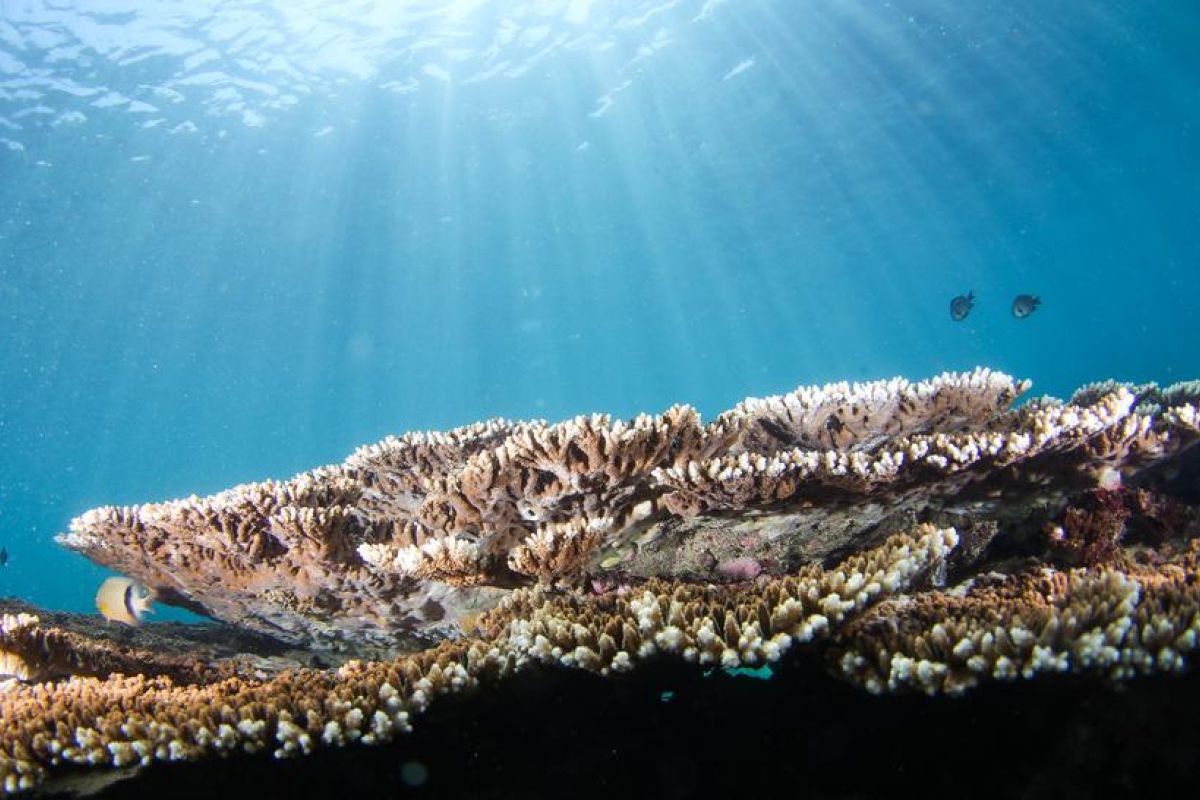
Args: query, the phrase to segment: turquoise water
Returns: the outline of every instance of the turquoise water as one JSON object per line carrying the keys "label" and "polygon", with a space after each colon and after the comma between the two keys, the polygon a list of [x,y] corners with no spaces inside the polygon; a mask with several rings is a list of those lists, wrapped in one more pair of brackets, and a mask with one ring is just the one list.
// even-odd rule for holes
{"label": "turquoise water", "polygon": [[[55,608],[86,610],[104,573],[51,541],[86,508],[203,493],[339,461],[357,446],[403,430],[446,428],[493,416],[559,418],[597,410],[624,416],[689,401],[709,417],[740,399],[830,380],[922,376],[984,364],[1035,380],[1035,391],[1061,395],[1100,377],[1167,382],[1200,376],[1196,333],[1200,284],[1200,7],[1194,2],[826,2],[771,0],[464,2],[0,2],[0,542],[10,553],[0,590]],[[965,322],[950,321],[949,299],[972,289],[979,300]],[[1011,298],[1028,291],[1045,304],[1025,321],[1010,315]]]}

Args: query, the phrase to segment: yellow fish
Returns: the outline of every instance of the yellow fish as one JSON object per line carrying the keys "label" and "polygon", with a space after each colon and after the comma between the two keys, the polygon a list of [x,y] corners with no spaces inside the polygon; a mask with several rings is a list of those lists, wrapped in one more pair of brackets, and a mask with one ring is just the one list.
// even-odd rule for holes
{"label": "yellow fish", "polygon": [[129,578],[123,577],[109,577],[101,585],[95,597],[96,606],[102,616],[109,620],[133,626],[139,625],[144,614],[151,611],[155,594],[152,590]]}

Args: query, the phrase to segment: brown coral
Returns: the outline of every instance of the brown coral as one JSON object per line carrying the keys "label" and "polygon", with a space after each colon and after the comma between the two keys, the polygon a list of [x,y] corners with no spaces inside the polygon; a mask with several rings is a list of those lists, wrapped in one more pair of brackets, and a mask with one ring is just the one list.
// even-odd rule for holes
{"label": "brown coral", "polygon": [[40,617],[29,613],[5,614],[0,617],[0,676],[6,676],[27,682],[42,682],[70,676],[86,676],[105,677],[117,673],[169,676],[177,682],[186,683],[203,682],[234,674],[237,666],[231,662],[210,662],[190,655],[173,655],[143,648],[118,645],[98,633],[86,634],[43,623]]}
{"label": "brown coral", "polygon": [[[293,755],[324,745],[381,741],[401,732],[432,697],[536,663],[569,665],[609,675],[664,653],[705,665],[734,667],[774,661],[799,644],[825,649],[839,673],[873,690],[961,691],[979,681],[1070,670],[1122,677],[1186,666],[1200,632],[1198,514],[1179,477],[1196,471],[1188,448],[1200,437],[1195,390],[1106,384],[1087,388],[1066,404],[1046,398],[1009,410],[1026,384],[985,369],[931,379],[803,388],[779,397],[746,401],[706,425],[685,405],[623,423],[598,414],[557,423],[492,421],[446,433],[411,434],[362,448],[341,465],[320,468],[287,481],[242,485],[210,497],[91,511],[74,521],[63,542],[154,587],[163,598],[284,638],[363,654],[369,644],[388,652],[335,670],[178,674],[143,654],[87,676],[46,684],[26,654],[53,650],[46,635],[7,662],[28,681],[8,686],[0,713],[0,779],[6,792],[26,788],[65,764],[124,765],[242,751]],[[67,638],[57,670],[76,673],[87,643]],[[6,639],[34,641],[35,622],[13,617]],[[1082,568],[1063,571],[1044,566],[1048,556]],[[1061,532],[1051,550],[1043,531],[1055,523]]]}
{"label": "brown coral", "polygon": [[1016,381],[1002,373],[979,368],[971,373],[945,374],[931,380],[914,383],[902,378],[883,381],[851,384],[844,382],[817,387],[801,387],[785,395],[747,399],[714,420],[713,431],[728,431],[722,438],[731,455],[742,453],[767,454],[795,449],[819,451],[871,450],[884,440],[930,431],[949,433],[983,426],[1003,411],[1031,385],[1026,381]]}
{"label": "brown coral", "polygon": [[539,587],[517,591],[479,622],[490,640],[504,642],[506,651],[527,658],[582,667],[603,673],[631,668],[635,661],[658,652],[676,653],[693,662],[731,667],[775,661],[795,642],[805,643],[822,636],[853,613],[920,580],[931,581],[958,540],[954,530],[923,525],[910,535],[900,534],[876,548],[852,556],[830,571],[811,564],[792,576],[729,586],[705,585],[653,580],[621,592],[587,595],[579,592],[555,593]]}
{"label": "brown coral", "polygon": [[470,688],[484,675],[505,675],[530,663],[550,661],[599,671],[622,670],[657,652],[676,653],[691,661],[732,665],[776,660],[795,641],[808,642],[873,602],[931,578],[957,540],[953,532],[923,525],[910,536],[901,535],[826,572],[813,565],[795,576],[736,587],[694,587],[655,580],[623,594],[589,595],[578,591],[554,592],[542,586],[518,591],[480,621],[481,637],[446,643],[418,654],[374,662],[350,662],[332,671],[295,670],[265,681],[236,677],[188,686],[164,677],[73,678],[60,683],[19,686],[8,690],[0,707],[0,786],[6,793],[34,787],[53,769],[69,765],[123,767],[158,760],[191,760],[232,752],[272,752],[277,758],[301,754],[321,746],[384,741],[409,728],[410,715],[422,711],[437,694]]}
{"label": "brown coral", "polygon": [[508,557],[508,567],[517,573],[544,578],[549,578],[567,573],[587,562],[590,556],[607,537],[614,524],[610,518],[589,519],[582,518],[563,523],[548,523],[542,526],[511,551]]}
{"label": "brown coral", "polygon": [[1118,544],[1125,531],[1125,523],[1130,514],[1124,503],[1123,494],[1119,489],[1099,489],[1087,494],[1082,501],[1065,509],[1061,524],[1052,524],[1047,527],[1047,535],[1052,553],[1070,565],[1093,566],[1113,560],[1118,552]]}
{"label": "brown coral", "polygon": [[987,679],[1009,680],[1043,673],[1092,672],[1119,679],[1142,674],[1183,670],[1200,642],[1200,586],[1196,573],[1200,562],[1200,539],[1151,567],[1130,562],[1120,565],[1058,571],[1047,567],[1010,576],[983,577],[957,591],[935,592],[888,601],[873,608],[838,633],[836,663],[844,675],[874,692],[916,689],[931,693],[959,693]]}
{"label": "brown coral", "polygon": [[410,434],[362,448],[341,465],[320,468],[286,481],[242,485],[210,497],[91,511],[74,520],[62,543],[153,588],[165,600],[294,642],[347,649],[371,646],[419,647],[463,631],[459,621],[493,605],[520,583],[661,576],[701,580],[720,580],[719,565],[743,557],[768,565],[777,574],[868,547],[919,519],[938,519],[973,531],[972,560],[984,552],[992,535],[1021,541],[1079,492],[1092,488],[1104,473],[1131,478],[1197,440],[1194,393],[1110,385],[1082,393],[1078,405],[1046,400],[1007,409],[1028,384],[983,369],[914,383],[900,380],[803,388],[779,397],[746,401],[706,425],[685,405],[625,422],[594,414],[555,424],[496,420],[443,433]]}
{"label": "brown coral", "polygon": [[[1098,470],[1108,463],[1151,461],[1169,447],[1167,433],[1153,431],[1153,419],[1132,413],[1133,395],[1120,389],[1085,407],[1044,404],[1003,416],[985,418],[970,430],[955,428],[877,438],[870,449],[794,449],[735,452],[658,471],[655,478],[676,490],[666,498],[666,505],[679,513],[778,504],[786,500],[847,493],[866,495],[898,491],[915,484],[951,491],[1019,463],[1032,462],[1031,478],[1037,477],[1038,457],[1057,456],[1069,469]],[[1011,399],[1013,389],[1000,389],[997,399]],[[917,427],[915,421],[897,425],[903,432]],[[856,428],[855,446],[862,442],[863,430]]]}
{"label": "brown coral", "polygon": [[433,694],[463,688],[472,682],[465,667],[480,654],[460,644],[450,644],[397,662],[352,663],[330,672],[299,670],[265,681],[234,678],[197,686],[179,685],[164,677],[73,678],[61,683],[17,687],[7,691],[0,713],[0,785],[6,793],[31,788],[43,780],[49,770],[68,765],[121,767],[158,761],[191,760],[233,751],[273,752],[278,758],[306,752],[322,744],[381,741],[406,728],[410,710],[423,708]]}

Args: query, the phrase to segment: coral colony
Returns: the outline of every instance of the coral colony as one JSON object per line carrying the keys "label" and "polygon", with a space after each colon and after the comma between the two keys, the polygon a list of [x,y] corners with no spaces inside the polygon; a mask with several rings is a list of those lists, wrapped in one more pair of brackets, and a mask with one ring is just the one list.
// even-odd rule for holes
{"label": "coral colony", "polygon": [[66,630],[48,613],[4,615],[0,637],[0,670],[10,675],[0,712],[0,784],[7,793],[28,789],[72,765],[107,767],[207,758],[236,751],[291,756],[334,745],[381,742],[402,733],[435,698],[542,663],[613,675],[660,657],[731,668],[775,662],[803,647],[822,654],[832,672],[872,692],[962,693],[983,682],[1088,673],[1119,679],[1187,668],[1200,634],[1200,512],[1195,501],[1200,385],[1143,386],[1109,383],[1084,387],[1067,403],[1043,397],[1012,407],[1029,385],[984,368],[916,383],[900,380],[824,386],[742,403],[706,424],[687,405],[621,422],[599,414],[553,424],[495,420],[443,433],[412,433],[362,448],[343,462],[285,480],[243,485],[209,497],[90,511],[73,521],[60,543],[135,580],[159,598],[343,663],[329,669],[290,667],[291,662],[118,646],[103,633]]}

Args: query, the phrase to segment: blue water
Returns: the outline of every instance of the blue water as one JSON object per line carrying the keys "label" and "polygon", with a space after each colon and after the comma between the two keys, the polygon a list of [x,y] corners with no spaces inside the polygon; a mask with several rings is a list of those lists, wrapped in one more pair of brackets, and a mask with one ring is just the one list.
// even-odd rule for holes
{"label": "blue water", "polygon": [[[800,0],[289,2],[0,1],[0,542],[10,553],[0,590],[51,607],[88,610],[103,572],[52,543],[71,517],[93,506],[174,498],[338,462],[357,446],[403,430],[446,428],[493,416],[558,418],[598,410],[624,416],[689,401],[709,417],[742,398],[835,379],[917,378],[981,363],[1035,380],[1035,392],[1061,395],[1100,377],[1167,382],[1199,376],[1200,197],[1200,7],[1194,2],[812,2]],[[949,320],[949,299],[973,289],[979,302],[964,323]],[[1021,291],[1040,295],[1044,307],[1018,322],[1008,306]]]}

